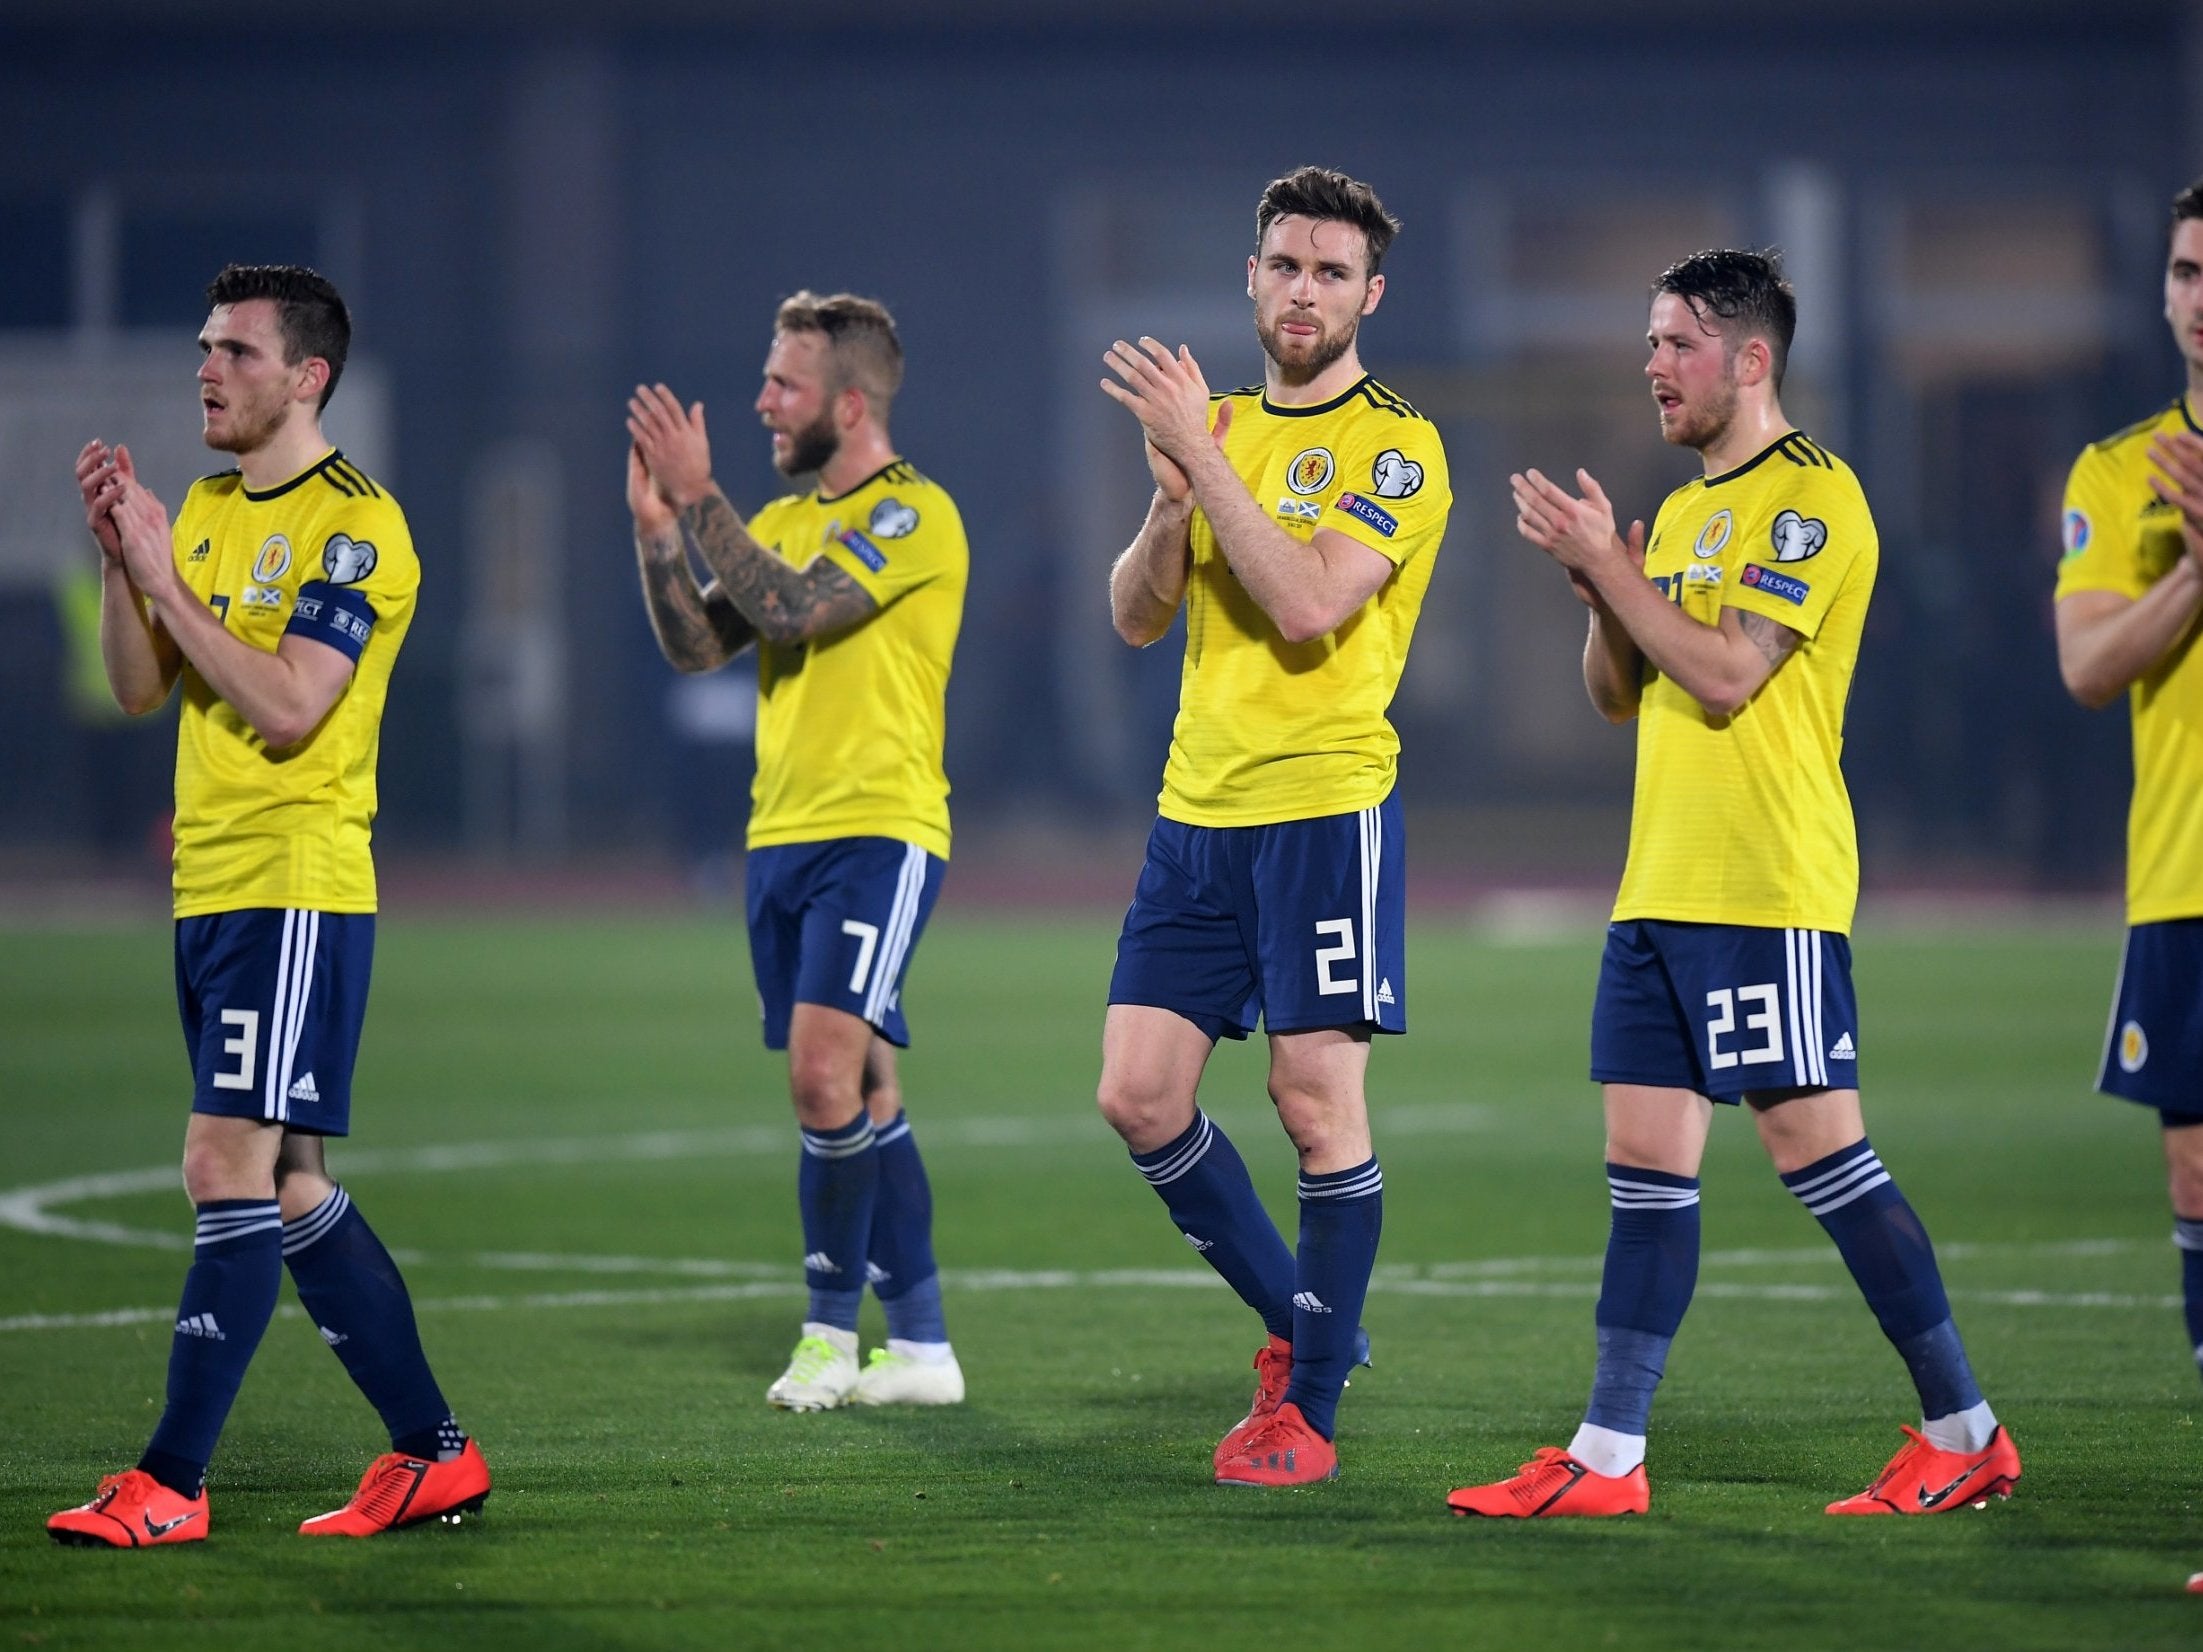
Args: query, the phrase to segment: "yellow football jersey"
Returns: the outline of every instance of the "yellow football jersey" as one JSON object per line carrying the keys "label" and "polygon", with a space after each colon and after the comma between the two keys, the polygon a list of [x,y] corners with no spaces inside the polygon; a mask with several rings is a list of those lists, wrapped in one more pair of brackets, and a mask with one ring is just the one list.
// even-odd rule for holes
{"label": "yellow football jersey", "polygon": [[883,836],[919,845],[944,859],[950,854],[949,787],[943,763],[945,696],[968,578],[968,549],[960,515],[946,492],[899,459],[844,494],[783,497],[761,508],[748,524],[752,537],[800,570],[824,554],[877,600],[880,612],[852,628],[798,644],[760,644],[756,774],[747,840],[751,848],[859,836]]}
{"label": "yellow football jersey", "polygon": [[1367,375],[1335,399],[1310,407],[1275,407],[1258,385],[1211,399],[1233,404],[1224,455],[1267,513],[1294,538],[1306,542],[1320,528],[1341,533],[1385,556],[1395,570],[1368,601],[1329,635],[1304,643],[1289,643],[1234,576],[1204,513],[1193,515],[1181,695],[1158,806],[1164,818],[1200,826],[1255,825],[1353,812],[1382,801],[1394,789],[1399,741],[1385,714],[1394,696],[1452,502],[1446,458],[1437,428]]}
{"label": "yellow football jersey", "polygon": [[1650,668],[1641,699],[1630,850],[1613,917],[1849,932],[1857,900],[1858,862],[1853,815],[1840,767],[1844,714],[1878,562],[1878,533],[1851,468],[1794,431],[1738,468],[1679,487],[1660,506],[1647,550],[1646,574],[1690,616],[1711,626],[1727,607],[1772,618],[1807,639],[1733,717],[1714,717],[1680,686]]}
{"label": "yellow football jersey", "polygon": [[202,479],[188,493],[173,525],[173,553],[184,580],[242,642],[271,653],[290,631],[340,649],[355,660],[355,674],[319,727],[291,747],[271,749],[186,661],[175,780],[174,910],[178,917],[258,907],[293,907],[340,913],[374,912],[377,892],[370,849],[380,725],[390,674],[414,614],[420,569],[403,513],[374,481],[333,451],[302,474],[272,489],[255,493],[235,470]]}
{"label": "yellow football jersey", "polygon": [[[2130,688],[2134,778],[2128,825],[2127,912],[2130,925],[2203,916],[2203,658],[2193,633]],[[2108,590],[2137,599],[2172,568],[2185,550],[2176,510],[2158,499],[2149,485],[2148,443],[2158,432],[2202,432],[2183,397],[2150,418],[2086,449],[2073,466],[2065,495],[2064,544],[2055,590],[2058,599],[2077,591]]]}

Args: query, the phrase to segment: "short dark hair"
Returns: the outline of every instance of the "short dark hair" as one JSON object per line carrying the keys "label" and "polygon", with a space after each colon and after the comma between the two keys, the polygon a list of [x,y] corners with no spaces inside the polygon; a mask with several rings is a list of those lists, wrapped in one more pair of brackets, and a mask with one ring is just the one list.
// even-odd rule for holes
{"label": "short dark hair", "polygon": [[316,407],[325,407],[341,375],[348,353],[351,325],[347,307],[332,283],[316,271],[302,265],[228,265],[205,289],[209,308],[262,299],[275,301],[286,364],[294,366],[314,356],[326,360],[330,374]]}
{"label": "short dark hair", "polygon": [[1401,227],[1400,220],[1385,208],[1370,186],[1336,170],[1306,164],[1266,185],[1257,208],[1257,255],[1270,226],[1281,217],[1296,216],[1351,224],[1364,232],[1367,249],[1367,275],[1375,276],[1384,254]]}
{"label": "short dark hair", "polygon": [[1712,248],[1692,255],[1667,268],[1655,280],[1651,291],[1681,297],[1706,326],[1722,334],[1726,340],[1757,335],[1771,347],[1774,385],[1780,388],[1796,326],[1796,291],[1782,275],[1778,251],[1755,252]]}
{"label": "short dark hair", "polygon": [[2197,179],[2174,196],[2171,205],[2169,230],[2176,230],[2181,222],[2192,219],[2203,219],[2203,179]]}
{"label": "short dark hair", "polygon": [[835,392],[853,387],[863,391],[883,418],[903,379],[904,359],[894,320],[886,307],[877,301],[845,292],[822,296],[804,289],[782,301],[775,318],[775,333],[813,332],[825,337],[833,367]]}

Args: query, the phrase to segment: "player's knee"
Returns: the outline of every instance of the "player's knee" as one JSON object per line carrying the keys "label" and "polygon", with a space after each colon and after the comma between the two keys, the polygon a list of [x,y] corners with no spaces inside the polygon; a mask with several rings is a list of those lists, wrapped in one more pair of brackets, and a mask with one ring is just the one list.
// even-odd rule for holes
{"label": "player's knee", "polygon": [[1273,1080],[1269,1091],[1281,1125],[1303,1160],[1334,1160],[1342,1149],[1367,1137],[1367,1118],[1358,1097],[1339,1096],[1323,1090]]}
{"label": "player's knee", "polygon": [[1189,1100],[1148,1075],[1105,1067],[1097,1094],[1097,1104],[1104,1119],[1136,1152],[1149,1150],[1175,1138],[1191,1121],[1192,1108]]}
{"label": "player's knee", "polygon": [[271,1198],[275,1192],[272,1168],[251,1156],[239,1153],[224,1142],[196,1141],[187,1144],[183,1158],[182,1177],[187,1196],[195,1205],[222,1200]]}
{"label": "player's knee", "polygon": [[860,1081],[832,1052],[791,1052],[790,1073],[791,1098],[801,1124],[814,1129],[837,1129],[847,1125],[864,1106]]}
{"label": "player's knee", "polygon": [[2203,1158],[2192,1155],[2170,1157],[2168,1171],[2170,1201],[2175,1214],[2190,1218],[2203,1214]]}

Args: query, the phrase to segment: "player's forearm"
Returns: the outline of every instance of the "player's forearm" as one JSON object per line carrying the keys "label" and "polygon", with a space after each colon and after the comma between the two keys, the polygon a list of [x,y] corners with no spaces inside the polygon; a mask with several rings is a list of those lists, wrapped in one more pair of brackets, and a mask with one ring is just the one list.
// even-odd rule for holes
{"label": "player's forearm", "polygon": [[1769,675],[1769,661],[1748,639],[1696,620],[1671,601],[1634,566],[1619,558],[1613,564],[1586,571],[1604,603],[1634,646],[1652,666],[1691,695],[1711,716],[1726,717],[1741,709]]}
{"label": "player's forearm", "polygon": [[1159,490],[1153,496],[1147,516],[1136,538],[1111,568],[1110,595],[1113,625],[1122,639],[1136,647],[1146,647],[1166,634],[1182,602],[1190,568],[1191,501],[1170,502]]}
{"label": "player's forearm", "polygon": [[640,579],[648,616],[662,654],[675,669],[690,674],[708,672],[726,664],[753,641],[756,633],[715,583],[708,594],[698,586],[677,528],[653,535],[638,531],[635,537]]}
{"label": "player's forearm", "polygon": [[855,623],[877,610],[877,605],[852,579],[821,557],[802,572],[754,540],[726,497],[715,487],[699,501],[681,508],[680,517],[717,587],[761,640],[778,644],[799,643]]}
{"label": "player's forearm", "polygon": [[104,562],[100,634],[101,660],[117,705],[132,717],[149,713],[165,703],[178,673],[178,660],[172,645],[154,629],[138,592],[118,562]]}
{"label": "player's forearm", "polygon": [[151,598],[157,618],[180,651],[219,698],[229,705],[271,749],[290,746],[310,734],[331,708],[336,696],[301,670],[295,660],[251,646],[230,633],[219,617],[179,581]]}
{"label": "player's forearm", "polygon": [[1220,452],[1212,451],[1197,459],[1189,471],[1195,496],[1216,535],[1218,546],[1239,582],[1288,642],[1306,642],[1329,634],[1366,600],[1366,593],[1348,590],[1316,546],[1296,539],[1268,517]]}
{"label": "player's forearm", "polygon": [[1645,658],[1620,623],[1594,607],[1590,617],[1582,664],[1584,683],[1593,707],[1609,722],[1620,723],[1634,719],[1640,707]]}
{"label": "player's forearm", "polygon": [[2164,577],[2137,599],[2121,602],[2114,593],[2079,592],[2060,602],[2056,619],[2060,673],[2072,698],[2093,710],[2110,704],[2157,665],[2194,627],[2203,607],[2203,572],[2193,556],[2183,556]]}

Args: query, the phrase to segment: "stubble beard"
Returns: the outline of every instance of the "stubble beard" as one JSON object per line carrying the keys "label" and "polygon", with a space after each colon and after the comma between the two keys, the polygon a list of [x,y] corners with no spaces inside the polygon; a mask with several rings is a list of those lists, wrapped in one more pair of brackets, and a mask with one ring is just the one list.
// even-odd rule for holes
{"label": "stubble beard", "polygon": [[1733,379],[1725,378],[1715,397],[1695,413],[1686,408],[1679,408],[1673,415],[1662,409],[1661,423],[1663,438],[1672,445],[1685,446],[1701,453],[1718,444],[1727,433],[1734,420],[1738,400],[1737,389]]}
{"label": "stubble beard", "polygon": [[228,428],[222,432],[203,428],[203,441],[209,449],[242,457],[266,447],[283,426],[285,410],[280,408],[255,420],[250,418],[234,401],[223,409],[228,417]]}

